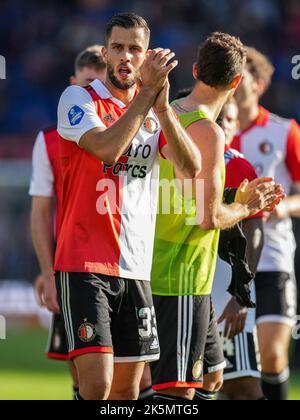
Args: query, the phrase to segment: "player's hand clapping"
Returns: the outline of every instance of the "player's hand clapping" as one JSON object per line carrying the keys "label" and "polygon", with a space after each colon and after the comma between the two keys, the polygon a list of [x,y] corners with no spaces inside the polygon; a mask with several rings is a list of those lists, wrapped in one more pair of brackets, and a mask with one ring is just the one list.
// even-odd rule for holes
{"label": "player's hand clapping", "polygon": [[171,108],[169,104],[169,95],[170,85],[168,80],[167,80],[163,88],[157,97],[157,98],[154,105],[154,112],[157,114],[164,112]]}
{"label": "player's hand clapping", "polygon": [[168,76],[173,69],[178,65],[178,61],[176,60],[170,63],[169,62],[175,57],[175,53],[168,49],[156,48],[158,49],[150,50],[148,51],[147,56],[141,70],[141,76],[143,88],[148,89],[159,94],[166,84],[168,80]]}
{"label": "player's hand clapping", "polygon": [[283,190],[282,186],[275,183],[273,178],[267,177],[259,178],[255,180],[250,183],[248,180],[244,180],[238,190],[236,197],[236,202],[246,206],[249,212],[249,216],[255,215],[261,211],[273,211],[276,206],[285,198],[284,190]]}

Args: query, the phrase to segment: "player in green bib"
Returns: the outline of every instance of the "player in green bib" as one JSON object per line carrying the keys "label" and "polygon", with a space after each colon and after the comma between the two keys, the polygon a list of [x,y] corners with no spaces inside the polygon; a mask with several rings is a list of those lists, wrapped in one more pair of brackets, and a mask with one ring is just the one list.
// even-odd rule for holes
{"label": "player in green bib", "polygon": [[[185,200],[179,187],[174,183],[175,177],[173,164],[169,161],[161,159],[160,164],[160,180],[173,182],[170,200],[170,213],[164,214],[163,204],[165,203],[164,188],[160,187],[159,207],[156,227],[155,242],[155,249],[152,272],[152,290],[154,294],[162,296],[181,296],[210,295],[214,278],[219,240],[220,230],[203,230],[196,223],[197,207],[195,198]],[[182,126],[186,129],[196,122],[209,119],[205,112],[200,110],[178,115]],[[225,160],[220,167],[220,177],[223,189],[225,182]]]}
{"label": "player in green bib", "polygon": [[271,205],[278,199],[275,183],[269,178],[261,179],[249,184],[245,180],[237,193],[236,202],[231,205],[223,205],[223,197],[225,178],[225,165],[224,160],[225,140],[224,133],[215,122],[228,99],[235,91],[241,80],[246,58],[246,51],[239,39],[226,34],[215,33],[200,47],[197,63],[194,67],[195,86],[191,94],[185,98],[172,104],[182,124],[201,152],[202,160],[202,169],[199,179],[186,180],[177,166],[166,160],[161,159],[159,210],[157,220],[152,273],[151,277],[161,350],[161,360],[152,364],[152,373],[153,387],[157,392],[155,399],[195,399],[195,388],[199,398],[206,400],[212,398],[222,385],[225,364],[215,316],[211,300],[211,295],[218,250],[220,230],[230,228],[240,221]]}

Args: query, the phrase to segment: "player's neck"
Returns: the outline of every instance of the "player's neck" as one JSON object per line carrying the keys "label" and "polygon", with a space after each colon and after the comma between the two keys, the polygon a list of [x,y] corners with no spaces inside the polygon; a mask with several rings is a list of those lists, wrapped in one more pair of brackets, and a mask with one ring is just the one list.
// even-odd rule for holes
{"label": "player's neck", "polygon": [[104,84],[113,96],[122,102],[127,106],[131,103],[135,96],[136,90],[136,85],[129,89],[124,90],[122,89],[117,88],[109,79],[106,79],[104,83]]}
{"label": "player's neck", "polygon": [[230,92],[228,91],[221,92],[215,89],[209,87],[201,83],[197,83],[191,94],[184,100],[185,105],[190,108],[189,111],[197,110],[198,109],[203,111],[208,115],[211,120],[216,121],[224,105],[227,101],[230,94]]}
{"label": "player's neck", "polygon": [[250,106],[240,106],[239,108],[239,112],[240,130],[243,131],[250,127],[257,119],[259,115],[259,104],[257,103],[258,104],[253,104]]}

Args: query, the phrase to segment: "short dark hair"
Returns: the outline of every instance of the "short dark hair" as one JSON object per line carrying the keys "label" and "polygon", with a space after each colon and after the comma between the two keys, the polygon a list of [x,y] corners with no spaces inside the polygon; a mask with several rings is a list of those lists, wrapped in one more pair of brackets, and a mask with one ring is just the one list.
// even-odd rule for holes
{"label": "short dark hair", "polygon": [[148,37],[150,38],[150,29],[148,24],[146,20],[140,16],[134,13],[119,13],[115,15],[114,15],[108,23],[107,25],[106,32],[106,43],[110,37],[112,33],[113,28],[117,26],[120,27],[127,29],[136,28],[143,28],[145,31]]}
{"label": "short dark hair", "polygon": [[208,86],[216,88],[220,88],[229,86],[233,82],[235,77],[243,72],[246,61],[246,49],[240,40],[240,39],[225,33],[215,32],[199,47],[197,62],[198,70],[197,78]]}
{"label": "short dark hair", "polygon": [[247,66],[246,64],[247,69],[252,75],[256,81],[263,80],[266,86],[266,90],[270,86],[275,69],[273,65],[269,59],[263,54],[254,48],[250,47],[247,47]]}
{"label": "short dark hair", "polygon": [[75,71],[81,70],[86,67],[92,67],[96,69],[98,71],[104,70],[106,67],[105,61],[104,63],[102,52],[103,46],[99,45],[95,45],[87,48],[78,54],[75,60]]}

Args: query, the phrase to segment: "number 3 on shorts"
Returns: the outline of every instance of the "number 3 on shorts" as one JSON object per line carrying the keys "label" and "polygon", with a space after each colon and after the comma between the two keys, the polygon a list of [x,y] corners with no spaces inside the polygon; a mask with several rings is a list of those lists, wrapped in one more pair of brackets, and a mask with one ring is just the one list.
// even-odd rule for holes
{"label": "number 3 on shorts", "polygon": [[143,338],[150,338],[152,335],[157,336],[156,320],[155,311],[154,307],[150,308],[144,308],[140,309],[138,314],[139,318],[142,322],[142,328],[139,328],[139,335]]}

